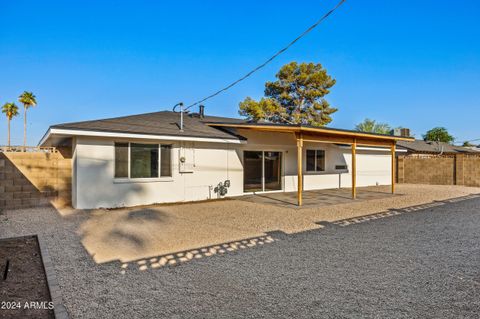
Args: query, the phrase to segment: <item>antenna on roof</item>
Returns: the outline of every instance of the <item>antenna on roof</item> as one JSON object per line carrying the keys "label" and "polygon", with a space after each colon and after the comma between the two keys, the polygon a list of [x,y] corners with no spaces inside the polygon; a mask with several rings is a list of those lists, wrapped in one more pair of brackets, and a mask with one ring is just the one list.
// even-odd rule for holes
{"label": "antenna on roof", "polygon": [[173,112],[177,112],[176,109],[178,107],[180,107],[180,131],[184,132],[183,131],[183,127],[184,121],[183,122],[184,111],[183,106],[184,106],[183,102],[178,102],[173,108]]}

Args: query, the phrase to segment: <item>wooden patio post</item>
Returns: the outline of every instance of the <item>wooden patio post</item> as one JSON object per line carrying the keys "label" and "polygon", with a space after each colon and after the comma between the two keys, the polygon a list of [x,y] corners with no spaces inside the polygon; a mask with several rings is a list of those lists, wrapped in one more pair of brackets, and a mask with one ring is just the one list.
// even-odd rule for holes
{"label": "wooden patio post", "polygon": [[301,134],[300,134],[298,135],[297,136],[297,174],[298,178],[297,179],[298,185],[297,196],[298,206],[301,206],[302,204],[303,181],[302,157],[303,151],[303,138]]}
{"label": "wooden patio post", "polygon": [[351,171],[352,177],[352,199],[356,199],[356,140],[354,137],[353,142],[351,147],[352,163],[352,173]]}
{"label": "wooden patio post", "polygon": [[395,192],[396,166],[396,159],[395,155],[396,151],[396,146],[395,141],[394,141],[391,146],[391,193],[394,194]]}

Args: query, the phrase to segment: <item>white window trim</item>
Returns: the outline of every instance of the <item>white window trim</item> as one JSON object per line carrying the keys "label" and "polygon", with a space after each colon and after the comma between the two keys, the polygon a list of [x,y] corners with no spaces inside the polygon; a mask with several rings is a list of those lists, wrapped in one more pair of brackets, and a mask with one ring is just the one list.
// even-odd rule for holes
{"label": "white window trim", "polygon": [[[305,173],[312,174],[320,173],[324,173],[328,170],[326,170],[327,164],[327,158],[326,154],[327,154],[326,150],[322,148],[309,148],[305,149]],[[315,155],[314,170],[308,170],[307,167],[307,152],[310,151],[315,151]],[[323,151],[324,153],[324,166],[323,170],[317,170],[317,151]]]}
{"label": "white window trim", "polygon": [[[168,143],[139,142],[134,142],[114,141],[114,146],[113,150],[114,156],[114,167],[113,174],[114,178],[114,183],[125,183],[136,182],[141,183],[158,182],[162,182],[173,181],[173,145]],[[131,178],[131,144],[144,144],[157,145],[158,149],[158,177],[136,178]],[[115,152],[115,143],[128,143],[128,164],[127,162],[128,177],[115,177],[115,167],[116,163]],[[170,168],[171,176],[160,176],[161,172],[161,145],[170,145]]]}

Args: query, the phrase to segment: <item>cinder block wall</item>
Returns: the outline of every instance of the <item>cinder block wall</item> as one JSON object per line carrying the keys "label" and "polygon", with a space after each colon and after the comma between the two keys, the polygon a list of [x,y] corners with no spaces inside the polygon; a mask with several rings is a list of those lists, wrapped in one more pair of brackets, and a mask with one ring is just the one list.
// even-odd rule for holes
{"label": "cinder block wall", "polygon": [[401,156],[397,157],[397,183],[425,184],[440,185],[453,185],[480,186],[480,155],[468,155],[459,154],[455,155],[415,155]]}
{"label": "cinder block wall", "polygon": [[67,150],[62,150],[51,153],[35,152],[10,152],[0,153],[0,209],[13,209],[44,206],[52,204],[58,207],[71,205],[71,153]]}
{"label": "cinder block wall", "polygon": [[480,156],[463,156],[464,178],[464,185],[471,186],[480,186]]}

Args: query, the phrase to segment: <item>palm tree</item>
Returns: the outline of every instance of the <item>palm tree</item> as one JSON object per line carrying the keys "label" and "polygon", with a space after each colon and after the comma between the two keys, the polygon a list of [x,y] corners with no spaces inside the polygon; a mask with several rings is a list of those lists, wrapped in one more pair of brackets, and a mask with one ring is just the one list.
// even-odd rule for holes
{"label": "palm tree", "polygon": [[26,139],[27,119],[27,109],[33,106],[36,106],[37,102],[36,100],[36,96],[31,92],[24,91],[18,98],[19,102],[23,104],[24,106],[24,146],[26,146]]}
{"label": "palm tree", "polygon": [[15,115],[16,117],[19,113],[18,112],[18,107],[14,104],[16,103],[10,102],[12,103],[5,103],[2,108],[2,113],[5,113],[7,118],[8,126],[8,146],[10,146],[10,122]]}

